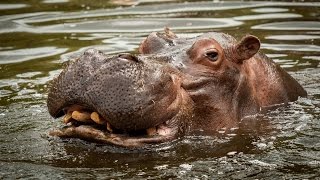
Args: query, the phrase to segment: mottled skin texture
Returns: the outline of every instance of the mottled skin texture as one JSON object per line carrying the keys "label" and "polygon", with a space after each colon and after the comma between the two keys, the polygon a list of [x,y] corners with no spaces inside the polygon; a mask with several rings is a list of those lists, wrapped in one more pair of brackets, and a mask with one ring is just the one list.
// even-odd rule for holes
{"label": "mottled skin texture", "polygon": [[[182,134],[199,129],[206,131],[235,127],[243,117],[257,113],[263,108],[294,101],[300,96],[306,96],[306,92],[290,75],[259,51],[260,41],[255,37],[250,35],[243,37],[240,41],[236,41],[232,36],[222,33],[213,32],[192,38],[179,38],[167,28],[164,33],[151,33],[141,44],[139,48],[139,55],[122,54],[108,57],[99,51],[92,49],[88,50],[80,57],[69,65],[53,82],[48,97],[48,107],[50,114],[54,117],[62,116],[68,108],[75,104],[88,111],[96,111],[108,121],[120,134],[108,133],[84,126],[70,127],[60,131],[56,131],[51,134],[63,137],[78,137],[90,140],[96,140],[117,145],[128,146],[140,146],[151,143],[157,143],[170,140]],[[166,136],[144,136],[135,135],[140,131],[163,124],[172,130]]]}

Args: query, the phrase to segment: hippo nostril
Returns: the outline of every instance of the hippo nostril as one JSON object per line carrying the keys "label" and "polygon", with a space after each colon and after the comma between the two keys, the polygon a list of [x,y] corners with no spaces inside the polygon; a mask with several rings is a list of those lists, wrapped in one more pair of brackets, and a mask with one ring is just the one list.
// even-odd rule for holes
{"label": "hippo nostril", "polygon": [[139,61],[137,57],[133,55],[126,53],[122,54],[119,54],[118,57],[122,59],[125,59],[131,61],[138,62]]}

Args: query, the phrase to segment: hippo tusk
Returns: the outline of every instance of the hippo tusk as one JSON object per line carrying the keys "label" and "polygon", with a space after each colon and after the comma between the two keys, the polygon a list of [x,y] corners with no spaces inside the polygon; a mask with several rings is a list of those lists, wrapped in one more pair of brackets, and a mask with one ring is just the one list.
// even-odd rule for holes
{"label": "hippo tusk", "polygon": [[98,124],[102,125],[106,124],[107,125],[107,129],[109,132],[113,132],[113,130],[110,123],[109,123],[104,119],[96,112],[92,112],[90,116],[93,121]]}
{"label": "hippo tusk", "polygon": [[68,112],[65,116],[64,115],[63,122],[66,124],[72,121],[72,112]]}
{"label": "hippo tusk", "polygon": [[110,123],[107,122],[107,130],[112,133],[113,131],[113,130]]}
{"label": "hippo tusk", "polygon": [[92,112],[90,116],[91,119],[96,123],[102,125],[106,123],[105,120],[100,117],[100,115],[96,112]]}

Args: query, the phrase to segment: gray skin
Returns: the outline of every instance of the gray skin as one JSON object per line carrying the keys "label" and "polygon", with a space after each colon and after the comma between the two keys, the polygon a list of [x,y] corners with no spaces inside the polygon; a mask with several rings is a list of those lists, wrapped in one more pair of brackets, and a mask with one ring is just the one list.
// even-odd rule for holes
{"label": "gray skin", "polygon": [[[141,44],[139,48],[139,55],[121,54],[114,56],[107,56],[94,49],[90,49],[77,59],[69,64],[57,78],[53,80],[49,93],[47,103],[49,112],[53,117],[57,118],[63,115],[71,108],[76,107],[88,111],[96,111],[111,124],[115,132],[111,133],[95,125],[89,125],[81,124],[68,126],[62,129],[52,131],[51,135],[62,137],[71,137],[128,147],[136,147],[169,141],[194,130],[213,131],[222,128],[236,127],[242,118],[259,113],[261,109],[294,101],[300,96],[307,96],[306,91],[290,75],[259,51],[261,43],[257,37],[250,35],[243,37],[239,42],[229,35],[217,32],[207,33],[197,37],[189,38],[179,38],[167,28],[164,33],[151,33]],[[145,130],[160,125],[166,128],[166,134],[146,135]]]}

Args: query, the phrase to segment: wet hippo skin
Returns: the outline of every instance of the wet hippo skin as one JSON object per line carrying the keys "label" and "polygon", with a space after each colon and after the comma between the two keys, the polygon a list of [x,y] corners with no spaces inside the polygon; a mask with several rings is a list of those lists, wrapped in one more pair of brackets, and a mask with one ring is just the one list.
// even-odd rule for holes
{"label": "wet hippo skin", "polygon": [[246,35],[238,41],[233,37],[225,33],[213,32],[190,38],[178,37],[168,29],[164,31],[151,33],[141,44],[139,48],[139,54],[121,54],[108,56],[94,49],[89,49],[77,59],[69,63],[60,75],[52,81],[47,102],[49,113],[55,118],[65,115],[64,121],[67,125],[64,129],[54,130],[49,134],[65,138],[74,137],[94,141],[128,147],[136,147],[169,141],[195,130],[212,131],[222,128],[236,127],[242,118],[259,113],[261,109],[294,101],[300,96],[307,96],[306,92],[299,83],[295,80],[278,65],[259,51],[261,43],[257,37],[250,35]]}

